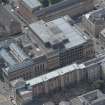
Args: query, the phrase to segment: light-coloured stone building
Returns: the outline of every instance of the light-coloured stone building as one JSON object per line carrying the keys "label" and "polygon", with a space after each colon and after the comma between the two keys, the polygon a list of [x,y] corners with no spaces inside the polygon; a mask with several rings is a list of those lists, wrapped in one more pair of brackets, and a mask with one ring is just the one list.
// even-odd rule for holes
{"label": "light-coloured stone building", "polygon": [[74,98],[73,100],[71,100],[72,105],[105,105],[105,94],[101,92],[101,91],[97,89],[97,90],[92,91],[77,97],[78,98]]}
{"label": "light-coloured stone building", "polygon": [[79,83],[81,81],[93,81],[98,80],[102,78],[102,77],[101,71],[102,73],[101,64],[103,61],[104,57],[100,57],[102,58],[96,58],[87,62],[80,64],[74,64],[61,68],[60,68],[56,70],[40,76],[29,80],[27,81],[26,82],[27,85],[32,88],[33,97],[38,96],[42,94],[47,94],[56,89],[60,88],[64,88],[65,86]]}
{"label": "light-coloured stone building", "polygon": [[82,24],[84,28],[84,30],[86,33],[90,33],[89,34],[94,36],[95,37],[99,38],[99,35],[101,31],[105,28],[105,8],[100,8],[102,9],[95,10],[84,15],[83,16],[82,20]]}

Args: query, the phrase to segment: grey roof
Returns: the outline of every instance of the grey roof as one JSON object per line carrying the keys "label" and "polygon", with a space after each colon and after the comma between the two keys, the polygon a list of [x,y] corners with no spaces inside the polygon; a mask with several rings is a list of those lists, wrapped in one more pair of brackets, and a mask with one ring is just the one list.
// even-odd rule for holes
{"label": "grey roof", "polygon": [[23,1],[29,8],[33,10],[34,9],[41,6],[42,4],[38,1],[40,0],[23,0]]}
{"label": "grey roof", "polygon": [[7,49],[2,49],[4,48],[0,49],[0,57],[2,57],[10,66],[11,64],[11,66],[16,64],[16,61],[11,57],[10,53],[5,50]]}
{"label": "grey roof", "polygon": [[64,75],[65,74],[76,70],[85,68],[85,65],[83,64],[77,65],[79,64],[71,64],[73,65],[69,65],[62,68],[57,69],[54,71],[48,73],[34,78],[26,81],[26,84],[30,84],[30,86],[36,85],[41,83],[44,82],[48,81],[49,80],[57,77],[61,75]]}
{"label": "grey roof", "polygon": [[9,66],[3,70],[6,70],[4,71],[8,73],[13,72],[17,70],[22,70],[20,69],[28,68],[32,67],[33,63],[33,61],[32,60],[29,60],[25,61],[22,63],[17,64],[12,66]]}
{"label": "grey roof", "polygon": [[94,90],[82,95],[78,97],[80,100],[82,105],[82,102],[84,102],[90,105],[104,105],[105,103],[105,94],[103,94],[100,90],[96,89],[98,90]]}
{"label": "grey roof", "polygon": [[[0,45],[2,46],[0,50],[0,56],[4,61],[6,65],[5,64],[5,68],[4,66],[3,69],[6,73],[13,72],[17,70],[19,70],[30,67],[33,65],[33,60],[31,59],[27,56],[26,59],[25,59],[21,62],[18,61],[18,58],[17,59],[15,58],[16,54],[15,56],[16,51],[14,51],[14,48],[13,50],[14,52],[13,52],[7,47],[11,44],[8,44],[8,46],[4,46]],[[18,56],[16,57],[18,57],[21,58],[19,57],[18,53],[18,51],[17,54]],[[22,53],[24,53],[23,50]],[[19,46],[18,48],[20,48]]]}
{"label": "grey roof", "polygon": [[74,26],[70,25],[68,21],[67,22],[64,18],[61,18],[57,19],[53,21],[54,23],[55,24],[59,27],[67,38],[68,38],[69,42],[70,43],[65,44],[66,49],[67,48],[71,48],[77,46],[86,42],[88,42],[86,41],[90,38],[89,37],[85,35],[85,34],[81,32]]}
{"label": "grey roof", "polygon": [[46,15],[52,13],[56,11],[59,11],[64,9],[75,4],[79,3],[81,1],[79,0],[62,0],[62,1],[53,5],[50,5],[49,7],[41,9],[38,11],[34,11],[35,16],[39,16],[38,17]]}
{"label": "grey roof", "polygon": [[[70,25],[70,23],[64,18],[66,17],[61,17],[63,18],[59,18],[55,20],[51,21],[47,23],[46,23],[43,21],[42,20],[34,23],[30,24],[30,27],[32,30],[39,38],[44,44],[49,43],[52,45],[59,43],[63,43],[66,48],[70,48],[84,43],[90,38],[88,37],[83,33],[79,31],[79,30],[75,28],[75,26]],[[66,44],[62,41],[67,40],[69,41]]]}
{"label": "grey roof", "polygon": [[0,6],[0,37],[5,37],[5,35],[13,35],[21,32],[21,25],[20,24],[14,16],[10,13],[9,12],[9,11],[5,9],[6,8],[1,5]]}
{"label": "grey roof", "polygon": [[[27,59],[29,58],[24,52],[22,48],[21,48],[15,43],[11,43],[9,46],[9,47],[13,53],[13,55],[18,61],[18,62],[22,62]],[[16,56],[14,56],[14,55],[15,55]]]}
{"label": "grey roof", "polygon": [[100,24],[104,24],[105,22],[105,8],[101,8],[103,9],[96,10],[92,12],[91,13],[90,17],[89,18],[93,23]]}

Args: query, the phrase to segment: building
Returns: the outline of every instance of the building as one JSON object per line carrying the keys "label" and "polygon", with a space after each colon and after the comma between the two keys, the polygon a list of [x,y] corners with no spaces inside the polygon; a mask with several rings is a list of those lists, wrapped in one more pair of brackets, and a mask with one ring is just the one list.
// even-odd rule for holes
{"label": "building", "polygon": [[48,54],[46,53],[48,57],[48,68],[50,67],[51,69],[67,65],[71,63],[80,60],[78,61],[85,59],[85,60],[93,58],[95,54],[94,49],[93,43],[89,36],[84,33],[81,31],[79,29],[75,24],[72,24],[72,20],[67,16],[66,16],[59,18],[49,22],[46,22],[42,20],[31,24],[29,26],[32,31],[40,42],[44,45],[44,50],[45,48],[47,52],[51,52]]}
{"label": "building", "polygon": [[3,39],[1,38],[6,39],[8,37],[16,35],[20,33],[22,33],[21,25],[19,21],[7,10],[5,8],[5,6],[4,8],[1,4],[0,7],[0,14],[2,14],[0,17],[0,38]]}
{"label": "building", "polygon": [[19,7],[18,11],[20,15],[24,17],[24,18],[30,22],[35,21],[35,19],[33,17],[33,12],[39,10],[42,6],[42,4],[38,1],[40,0],[19,0],[18,5],[19,3]]}
{"label": "building", "polygon": [[[73,64],[57,69],[56,70],[42,75],[31,79],[29,80],[24,80],[26,81],[20,79],[11,81],[11,85],[13,89],[17,91],[21,98],[25,99],[29,99],[29,100],[35,97],[42,95],[47,94],[54,91],[54,90],[63,88],[68,85],[76,84],[82,81],[88,82],[92,81],[91,82],[102,79],[105,79],[104,76],[105,78],[105,57],[103,54],[103,56],[96,58],[93,59],[80,64]],[[78,99],[76,98],[77,99],[72,102],[76,101],[77,103]],[[74,103],[73,105],[78,105],[78,104]],[[70,105],[72,105],[72,104],[70,103]],[[82,105],[80,103],[79,105]]]}
{"label": "building", "polygon": [[103,55],[102,57],[96,58],[88,61],[81,64],[74,64],[64,67],[57,69],[56,70],[45,74],[34,78],[26,81],[26,85],[32,88],[33,97],[39,96],[39,95],[43,94],[47,94],[56,89],[60,89],[65,87],[65,86],[79,83],[81,81],[93,81],[98,80],[102,78],[102,74],[101,73],[102,71],[101,66],[102,68],[101,64],[104,62],[105,62],[104,58],[105,58]]}
{"label": "building", "polygon": [[[49,72],[60,67],[62,67],[73,63],[78,61],[79,62],[90,59],[95,57],[95,55],[93,43],[89,36],[79,30],[77,26],[72,24],[71,20],[68,16],[64,16],[66,17],[59,18],[55,20],[49,22],[39,21],[35,23],[30,24],[28,29],[25,30],[24,34],[21,35],[7,41],[1,42],[1,57],[4,65],[3,69],[4,77],[8,79],[5,80],[13,80],[22,77],[26,80]],[[8,55],[8,60],[7,57],[6,59],[4,54]]]}
{"label": "building", "polygon": [[76,98],[72,100],[71,99],[72,105],[104,105],[105,103],[105,94],[104,94],[99,90],[97,90],[99,89],[92,91],[77,97],[78,98]]}
{"label": "building", "polygon": [[46,8],[42,9],[38,11],[36,11],[34,12],[34,16],[39,17],[37,18],[42,19],[46,21],[53,20],[62,16],[69,15],[70,17],[74,17],[82,14],[92,10],[94,7],[93,0],[62,0],[62,2],[60,2],[54,5],[52,5]]}
{"label": "building", "polygon": [[[26,78],[30,78],[30,69],[32,69],[31,64],[32,66],[32,60],[29,59],[29,58],[24,52],[17,44],[12,42],[13,43],[6,43],[9,45],[6,49],[6,47],[2,48],[0,48],[0,56],[2,61],[3,59],[4,63],[4,67],[2,68],[5,79],[9,80],[7,81],[11,80],[16,79],[16,76],[18,79],[18,75],[20,78],[20,76],[24,78],[24,79]],[[25,77],[25,73],[24,75],[25,72],[23,71],[27,70],[28,74],[27,73],[28,77]],[[14,71],[18,70],[18,72],[16,72]],[[25,68],[26,67],[28,68]]]}
{"label": "building", "polygon": [[[29,88],[26,84],[25,86],[25,80],[24,82],[23,78],[19,78],[19,79],[14,80],[10,82],[10,86],[13,91],[14,96],[13,94],[12,97],[19,97],[18,98],[18,102],[19,101],[20,101],[22,105],[27,103],[31,101],[32,101],[32,90],[30,86]],[[16,91],[19,90],[19,93]],[[18,93],[18,96],[17,95]],[[17,99],[17,98],[16,98],[16,99]]]}
{"label": "building", "polygon": [[105,28],[100,32],[99,37],[99,39],[103,46],[105,45]]}
{"label": "building", "polygon": [[[5,41],[1,43],[2,45],[0,49],[0,60],[3,61],[4,66],[2,68],[3,74],[3,78],[4,76],[5,81],[9,81],[20,78],[24,78],[26,80],[41,74],[46,73],[45,71],[47,66],[45,65],[47,65],[46,62],[47,62],[45,57],[41,55],[40,56],[40,57],[35,59],[35,60],[31,58],[28,54],[25,53],[23,48],[20,48],[22,47],[18,45],[17,42],[9,40],[10,41]],[[4,43],[4,47],[3,45]]]}
{"label": "building", "polygon": [[[84,0],[86,1],[82,0],[64,0],[56,4],[52,5],[51,5],[48,7],[42,7],[42,6],[39,2],[38,0],[20,0],[19,4],[19,8],[18,10],[19,14],[23,16],[26,19],[28,23],[33,23],[35,20],[40,19],[38,20],[42,19],[46,21],[51,20],[55,20],[53,19],[58,18],[62,16],[67,15],[74,16],[79,15],[85,12],[92,10],[94,6],[93,5],[93,0]],[[35,9],[31,9],[31,11],[30,10],[30,5],[31,7],[32,8],[34,5]],[[26,1],[27,3],[27,4],[25,3]],[[31,4],[32,4],[33,4],[32,7]]]}
{"label": "building", "polygon": [[85,31],[90,34],[94,36],[95,37],[99,37],[100,32],[105,28],[105,8],[100,8],[102,9],[95,10],[91,12],[84,15],[83,16],[82,23]]}
{"label": "building", "polygon": [[37,76],[41,75],[48,72],[47,65],[47,59],[45,55],[43,53],[42,49],[39,49],[38,46],[35,45],[35,43],[31,42],[27,36],[28,35],[20,35],[13,39],[14,38],[8,39],[10,40],[1,41],[0,44],[0,57],[1,67],[3,72],[3,76],[7,82],[12,80],[17,79],[21,77],[25,79],[25,80],[30,79]]}

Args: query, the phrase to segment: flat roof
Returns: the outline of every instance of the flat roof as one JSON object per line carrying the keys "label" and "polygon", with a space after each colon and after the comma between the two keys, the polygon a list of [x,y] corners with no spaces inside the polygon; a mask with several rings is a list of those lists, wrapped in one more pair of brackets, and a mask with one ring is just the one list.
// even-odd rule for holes
{"label": "flat roof", "polygon": [[3,70],[6,70],[4,71],[8,73],[13,72],[17,70],[20,70],[26,68],[30,68],[33,64],[33,60],[29,59],[29,60],[23,62],[12,66],[9,66]]}
{"label": "flat roof", "polygon": [[59,27],[60,31],[61,29],[62,31],[67,38],[69,39],[69,43],[65,44],[66,49],[67,48],[70,48],[76,46],[77,46],[86,42],[89,38],[90,37],[85,36],[87,35],[83,33],[76,28],[76,26],[69,25],[71,24],[63,17],[64,18],[59,18],[55,20],[53,20],[54,24],[55,24]]}
{"label": "flat roof", "polygon": [[[57,70],[50,72],[46,74],[42,75],[38,77],[36,77],[32,79],[26,81],[26,84],[30,84],[30,86],[36,85],[47,81],[51,79],[55,78],[61,75],[63,75],[69,72],[71,72],[78,69],[80,69],[82,68],[78,66],[80,65],[74,64],[70,65],[69,65],[65,67],[57,69]],[[82,66],[86,67],[85,66],[85,65],[82,64]]]}
{"label": "flat roof", "polygon": [[12,66],[13,64],[14,66],[17,62],[12,58],[10,54],[6,49],[2,48],[1,50],[0,48],[0,57],[2,57],[5,61],[7,63]]}
{"label": "flat roof", "polygon": [[[14,54],[14,51],[12,55],[12,50],[15,51],[16,52],[17,49],[15,50],[12,48],[12,50],[8,50],[9,49],[9,46],[11,42],[10,43],[6,41],[6,42],[3,43],[0,43],[0,44],[3,44],[3,45],[1,45],[1,48],[0,48],[0,56],[7,65],[6,67],[5,66],[2,68],[7,73],[13,72],[17,70],[20,70],[27,67],[28,68],[31,67],[33,65],[33,60],[28,56],[29,57],[28,59],[24,59],[22,62],[19,62],[18,59],[15,58],[15,56],[14,56],[15,54]],[[19,51],[18,51],[17,54],[19,58],[19,53],[18,53]],[[25,52],[22,49],[23,53]],[[19,49],[20,47],[18,47]],[[21,56],[22,54],[20,54]],[[16,46],[13,46],[16,47]],[[4,44],[6,44],[4,45]],[[7,45],[7,44],[9,44]],[[20,52],[22,52],[20,51]],[[6,43],[7,42],[7,43]],[[16,43],[17,44],[17,43]],[[20,49],[21,50],[21,49]]]}
{"label": "flat roof", "polygon": [[42,20],[31,24],[30,23],[30,27],[32,30],[38,37],[43,43],[54,43],[55,41],[55,45],[57,41],[60,42],[62,41],[63,43],[63,40],[68,39],[69,42],[63,45],[67,48],[70,48],[76,46],[77,46],[86,42],[89,38],[90,37],[87,37],[85,33],[79,31],[76,27],[71,25],[65,18],[66,17],[62,17],[57,19],[56,19],[52,21],[48,22],[47,23]]}
{"label": "flat roof", "polygon": [[23,0],[23,1],[29,8],[33,9],[41,6],[42,4],[38,1],[40,0]]}
{"label": "flat roof", "polygon": [[4,37],[5,39],[6,35],[8,36],[13,35],[14,35],[21,32],[21,27],[20,29],[21,25],[20,22],[7,10],[4,6],[0,5],[0,15],[1,13],[0,18],[0,37]]}

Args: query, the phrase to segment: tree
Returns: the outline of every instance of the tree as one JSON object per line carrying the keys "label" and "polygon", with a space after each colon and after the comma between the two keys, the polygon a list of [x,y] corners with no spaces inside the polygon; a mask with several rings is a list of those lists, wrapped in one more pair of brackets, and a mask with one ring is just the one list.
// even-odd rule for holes
{"label": "tree", "polygon": [[43,7],[45,7],[49,6],[49,1],[47,0],[38,0],[42,3]]}
{"label": "tree", "polygon": [[63,0],[49,0],[49,3],[54,4],[58,3],[59,2]]}

